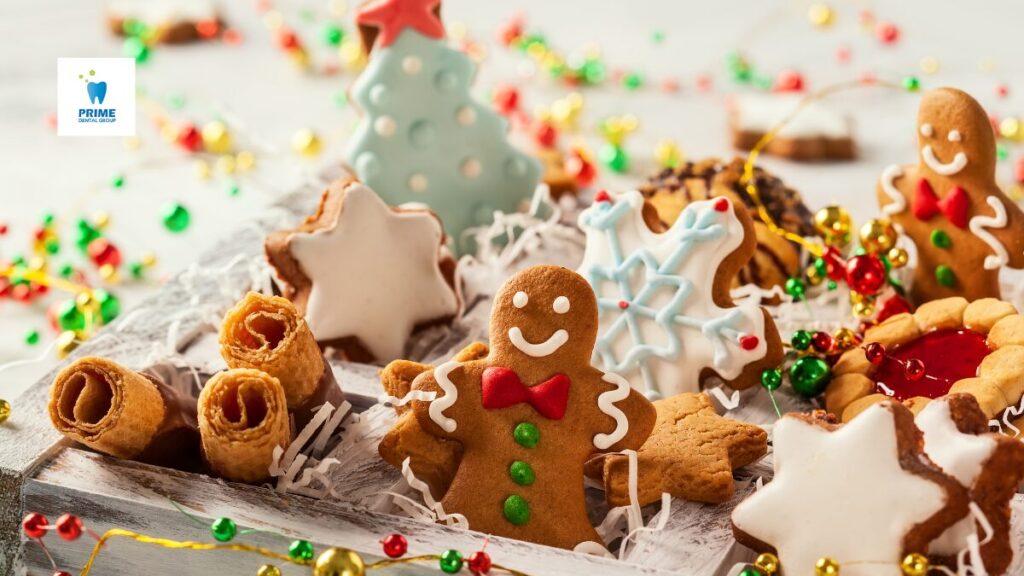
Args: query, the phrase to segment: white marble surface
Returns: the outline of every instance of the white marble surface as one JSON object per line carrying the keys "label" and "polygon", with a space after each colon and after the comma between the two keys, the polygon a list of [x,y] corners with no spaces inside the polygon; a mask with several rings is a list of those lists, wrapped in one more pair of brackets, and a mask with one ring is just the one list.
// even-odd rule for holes
{"label": "white marble surface", "polygon": [[[120,138],[58,138],[44,120],[54,108],[57,57],[120,56],[120,41],[106,34],[102,1],[32,0],[0,5],[0,150],[4,179],[0,189],[0,219],[11,231],[0,239],[0,258],[26,251],[31,228],[50,210],[65,224],[64,242],[71,243],[73,221],[101,209],[111,216],[110,234],[130,260],[152,249],[161,260],[154,276],[181,271],[200,252],[321,167],[337,161],[354,119],[351,109],[335,106],[333,97],[353,79],[351,75],[315,78],[301,75],[276,48],[252,1],[224,2],[227,21],[246,38],[237,48],[217,43],[180,47],[156,47],[149,62],[137,68],[138,85],[158,101],[180,93],[188,104],[174,116],[204,122],[217,113],[229,113],[269,150],[255,171],[239,178],[243,193],[229,198],[223,177],[201,182],[188,155],[161,141],[142,112],[139,118],[141,149],[129,152]],[[792,66],[802,71],[813,89],[869,70],[893,80],[918,71],[921,58],[937,58],[941,70],[921,77],[926,87],[953,83],[971,91],[996,115],[1023,113],[1018,85],[1024,67],[1016,40],[1024,6],[1015,0],[990,0],[978,3],[907,0],[886,3],[832,2],[838,21],[828,30],[813,29],[806,17],[809,1],[551,2],[532,0],[501,4],[468,0],[445,1],[446,21],[466,23],[471,35],[488,46],[488,57],[478,75],[478,92],[482,95],[499,82],[520,82],[528,108],[549,103],[568,90],[543,78],[524,78],[524,58],[494,44],[496,27],[520,10],[528,19],[528,28],[543,32],[563,52],[599,44],[609,65],[641,71],[652,85],[634,93],[612,86],[585,91],[585,139],[596,145],[593,127],[606,114],[633,113],[642,126],[627,144],[636,162],[633,174],[605,181],[610,188],[625,188],[643,177],[657,140],[673,137],[690,158],[729,154],[723,94],[736,90],[725,72],[725,54],[744,49],[759,68],[770,71]],[[765,162],[805,195],[812,209],[838,199],[860,220],[874,215],[873,180],[885,164],[913,160],[916,96],[881,90],[859,90],[834,97],[830,103],[853,114],[862,157],[855,163],[802,165],[772,159]],[[0,364],[40,356],[53,337],[41,308],[0,301]],[[56,362],[52,354],[42,361],[0,372],[0,397],[11,399]],[[902,27],[903,40],[895,46],[883,46],[857,25],[859,10],[868,7]],[[300,11],[307,8],[326,15],[327,1],[276,2],[281,12],[318,51],[317,25],[301,25]],[[192,209],[193,225],[184,235],[171,235],[160,228],[160,208],[168,201],[180,201]],[[304,126],[316,129],[325,141],[324,152],[314,160],[301,159],[289,151],[290,135]],[[157,286],[153,283],[116,289],[126,308]],[[685,87],[679,94],[662,94],[653,85],[663,77],[679,78]],[[699,95],[693,81],[703,71],[716,75],[716,90]],[[30,348],[22,340],[31,328],[43,333],[43,344]],[[853,50],[850,64],[837,65],[834,52],[842,45]],[[126,174],[125,187],[115,191],[106,184],[118,171]],[[1001,82],[1010,86],[1009,98],[997,98],[994,87]],[[649,39],[657,29],[666,35],[659,45]],[[999,166],[1004,179],[1010,178],[1009,162]]]}

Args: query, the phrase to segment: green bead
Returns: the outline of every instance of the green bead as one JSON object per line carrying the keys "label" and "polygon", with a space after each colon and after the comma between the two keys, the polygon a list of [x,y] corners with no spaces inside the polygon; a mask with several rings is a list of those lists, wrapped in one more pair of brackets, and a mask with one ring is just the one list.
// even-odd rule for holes
{"label": "green bead", "polygon": [[45,243],[44,247],[47,253],[51,255],[57,254],[60,250],[60,244],[58,240],[54,239],[53,240],[49,240]]}
{"label": "green bead", "polygon": [[309,561],[313,559],[314,553],[313,545],[309,541],[303,540],[294,540],[289,547],[288,553],[290,558],[299,561]]}
{"label": "green bead", "polygon": [[931,231],[930,240],[931,244],[936,247],[942,249],[948,249],[951,245],[951,240],[949,236],[945,231],[938,229]]}
{"label": "green bead", "polygon": [[93,291],[93,296],[99,304],[101,320],[103,324],[107,324],[116,318],[119,314],[121,310],[120,302],[117,297],[103,289],[97,289]]}
{"label": "green bead", "polygon": [[748,566],[741,571],[737,576],[764,576],[759,570],[753,567]]}
{"label": "green bead", "polygon": [[518,495],[510,495],[505,500],[503,504],[503,512],[507,521],[514,525],[519,526],[525,525],[529,521],[530,515],[529,505],[525,499]]}
{"label": "green bead", "polygon": [[833,291],[837,289],[838,285],[836,281],[832,280],[830,280],[827,284],[827,288],[829,291]]}
{"label": "green bead", "polygon": [[805,330],[796,330],[791,337],[791,345],[796,349],[802,351],[806,350],[810,345],[812,340],[812,336],[810,332]]}
{"label": "green bead", "polygon": [[794,390],[803,397],[812,398],[822,393],[827,385],[831,377],[831,371],[828,364],[822,359],[814,356],[806,356],[796,360],[789,368],[789,379]]}
{"label": "green bead", "polygon": [[340,45],[344,37],[344,31],[338,26],[334,24],[329,24],[324,27],[322,34],[323,39],[325,43],[332,46],[336,46]]}
{"label": "green bead", "polygon": [[798,278],[792,277],[787,279],[784,287],[787,294],[793,297],[797,302],[804,298],[806,287],[803,281]]}
{"label": "green bead", "polygon": [[124,176],[120,174],[116,174],[111,180],[111,186],[115,188],[122,188],[124,185]]}
{"label": "green bead", "polygon": [[827,265],[824,259],[819,257],[814,260],[813,265],[815,269],[821,278],[827,277]]}
{"label": "green bead", "polygon": [[641,75],[637,73],[628,73],[623,79],[623,86],[628,90],[635,90],[639,88],[643,85],[643,79]]}
{"label": "green bead", "polygon": [[535,473],[530,465],[526,462],[517,460],[512,463],[509,468],[509,474],[512,480],[517,484],[523,486],[528,486],[533,484],[535,480]]}
{"label": "green bead", "polygon": [[463,556],[458,550],[450,549],[442,553],[439,557],[439,565],[441,570],[446,573],[451,574],[459,572],[463,566]]}
{"label": "green bead", "polygon": [[81,311],[76,304],[74,299],[70,299],[60,303],[56,314],[58,326],[64,331],[79,331],[85,329],[85,318]]}
{"label": "green bead", "polygon": [[911,92],[915,92],[919,90],[921,86],[920,80],[914,76],[906,76],[902,82],[903,86],[907,91]]}
{"label": "green bead", "polygon": [[629,158],[623,147],[610,144],[605,144],[599,150],[599,158],[603,164],[616,173],[624,173],[628,170],[629,164]]}
{"label": "green bead", "polygon": [[604,80],[606,73],[605,66],[601,61],[593,59],[588,59],[583,65],[580,71],[584,81],[589,84],[598,84]]}
{"label": "green bead", "polygon": [[42,223],[44,227],[49,227],[53,225],[55,221],[55,214],[47,212],[49,213],[44,214]]}
{"label": "green bead", "polygon": [[213,538],[220,542],[227,542],[233,539],[237,533],[237,525],[232,519],[225,517],[220,517],[213,521],[210,528]]}
{"label": "green bead", "polygon": [[181,232],[188,228],[191,218],[189,211],[181,203],[173,203],[164,208],[163,223],[166,229],[176,233]]}
{"label": "green bead", "polygon": [[83,253],[87,251],[88,245],[94,240],[102,236],[101,232],[84,219],[79,219],[77,223],[77,232],[76,245]]}
{"label": "green bead", "polygon": [[935,269],[935,277],[937,282],[944,287],[954,287],[957,281],[956,275],[950,267],[945,265],[938,265]]}
{"label": "green bead", "polygon": [[780,387],[782,382],[782,373],[780,369],[765,369],[761,375],[761,384],[766,390],[773,391]]}
{"label": "green bead", "polygon": [[515,441],[520,445],[527,448],[533,448],[538,444],[540,437],[540,433],[538,428],[533,423],[523,422],[516,425],[513,432]]}
{"label": "green bead", "polygon": [[38,344],[40,337],[38,330],[31,330],[26,334],[25,339],[25,343],[31,346]]}
{"label": "green bead", "polygon": [[142,63],[148,60],[149,54],[149,48],[143,40],[135,36],[130,36],[124,40],[123,47],[123,52],[126,56],[134,58],[137,63]]}

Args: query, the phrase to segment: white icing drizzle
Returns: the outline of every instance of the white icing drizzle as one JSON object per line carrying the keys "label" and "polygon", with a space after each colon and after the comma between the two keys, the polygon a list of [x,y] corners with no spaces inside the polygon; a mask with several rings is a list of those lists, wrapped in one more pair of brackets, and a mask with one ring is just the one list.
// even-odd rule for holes
{"label": "white icing drizzle", "polygon": [[570,303],[569,299],[565,296],[558,296],[554,301],[552,306],[554,311],[558,314],[563,314],[567,313],[570,309]]}
{"label": "white icing drizzle", "polygon": [[611,434],[600,433],[596,434],[593,439],[594,446],[601,451],[607,449],[624,438],[628,432],[629,426],[628,420],[622,410],[617,407],[615,403],[625,399],[629,396],[631,390],[628,380],[614,373],[608,372],[603,375],[603,381],[616,385],[615,389],[604,392],[598,396],[598,409],[615,420],[616,426]]}
{"label": "white icing drizzle", "polygon": [[532,357],[540,358],[548,356],[552,354],[568,341],[569,335],[565,329],[558,329],[544,342],[534,344],[526,340],[518,326],[512,326],[508,332],[508,337],[511,343],[520,351]]}
{"label": "white icing drizzle", "polygon": [[894,182],[896,179],[903,176],[902,166],[894,164],[887,167],[883,170],[880,181],[882,189],[892,202],[882,208],[882,212],[887,216],[892,216],[906,211],[907,201],[901,192],[895,187]]}
{"label": "white icing drizzle", "polygon": [[1009,263],[1009,255],[1004,245],[987,230],[987,228],[1004,228],[1008,222],[1007,212],[1002,202],[996,196],[987,196],[986,201],[995,212],[994,216],[977,215],[970,219],[969,224],[970,231],[989,246],[995,254],[986,256],[983,267],[989,271]]}
{"label": "white icing drizzle", "polygon": [[449,378],[449,374],[456,368],[461,365],[458,361],[452,360],[439,365],[434,371],[434,378],[445,394],[433,400],[429,405],[428,412],[431,419],[446,432],[451,433],[457,429],[457,422],[453,419],[444,415],[444,411],[450,407],[458,400],[458,390]]}
{"label": "white icing drizzle", "polygon": [[968,164],[968,159],[965,153],[961,151],[956,153],[952,161],[948,163],[944,163],[937,158],[931,145],[926,145],[921,148],[922,157],[928,167],[937,174],[944,176],[951,176],[961,171]]}

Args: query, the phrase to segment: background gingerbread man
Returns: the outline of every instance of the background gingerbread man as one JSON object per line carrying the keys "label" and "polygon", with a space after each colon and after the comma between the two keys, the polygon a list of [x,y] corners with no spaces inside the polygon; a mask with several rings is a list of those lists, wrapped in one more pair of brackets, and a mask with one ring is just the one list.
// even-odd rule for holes
{"label": "background gingerbread man", "polygon": [[465,450],[459,468],[442,502],[446,512],[464,514],[473,530],[569,549],[582,545],[588,549],[601,541],[587,517],[584,490],[584,463],[595,453],[639,448],[652,431],[656,416],[654,406],[621,377],[592,368],[590,360],[597,333],[597,304],[593,291],[582,277],[565,268],[537,265],[511,277],[496,296],[490,324],[490,353],[483,359],[465,362],[449,361],[419,376],[412,389],[437,392],[434,401],[414,401],[413,408],[422,428],[431,434],[460,442]]}
{"label": "background gingerbread man", "polygon": [[970,95],[953,88],[940,88],[926,93],[921,101],[918,117],[919,163],[914,166],[891,165],[883,172],[877,190],[880,207],[915,243],[918,255],[912,296],[917,303],[952,296],[962,296],[970,300],[1000,296],[998,274],[1001,267],[1024,268],[1024,213],[1002,193],[995,181],[996,150],[993,131],[985,111]]}

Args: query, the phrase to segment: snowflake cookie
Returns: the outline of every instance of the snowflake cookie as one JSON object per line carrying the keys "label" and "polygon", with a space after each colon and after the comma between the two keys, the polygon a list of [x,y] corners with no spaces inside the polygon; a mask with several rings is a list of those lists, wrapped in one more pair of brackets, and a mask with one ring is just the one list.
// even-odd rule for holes
{"label": "snowflake cookie", "polygon": [[628,378],[632,386],[653,398],[699,391],[704,380],[714,373],[733,388],[742,389],[756,384],[763,369],[779,365],[783,351],[776,327],[766,311],[755,305],[733,305],[729,292],[731,280],[757,249],[749,211],[724,198],[689,203],[671,227],[660,233],[651,230],[645,212],[645,200],[637,190],[615,196],[599,192],[593,205],[580,214],[579,224],[586,234],[586,250],[579,271],[589,281],[598,298],[600,325],[594,353],[594,364]]}

